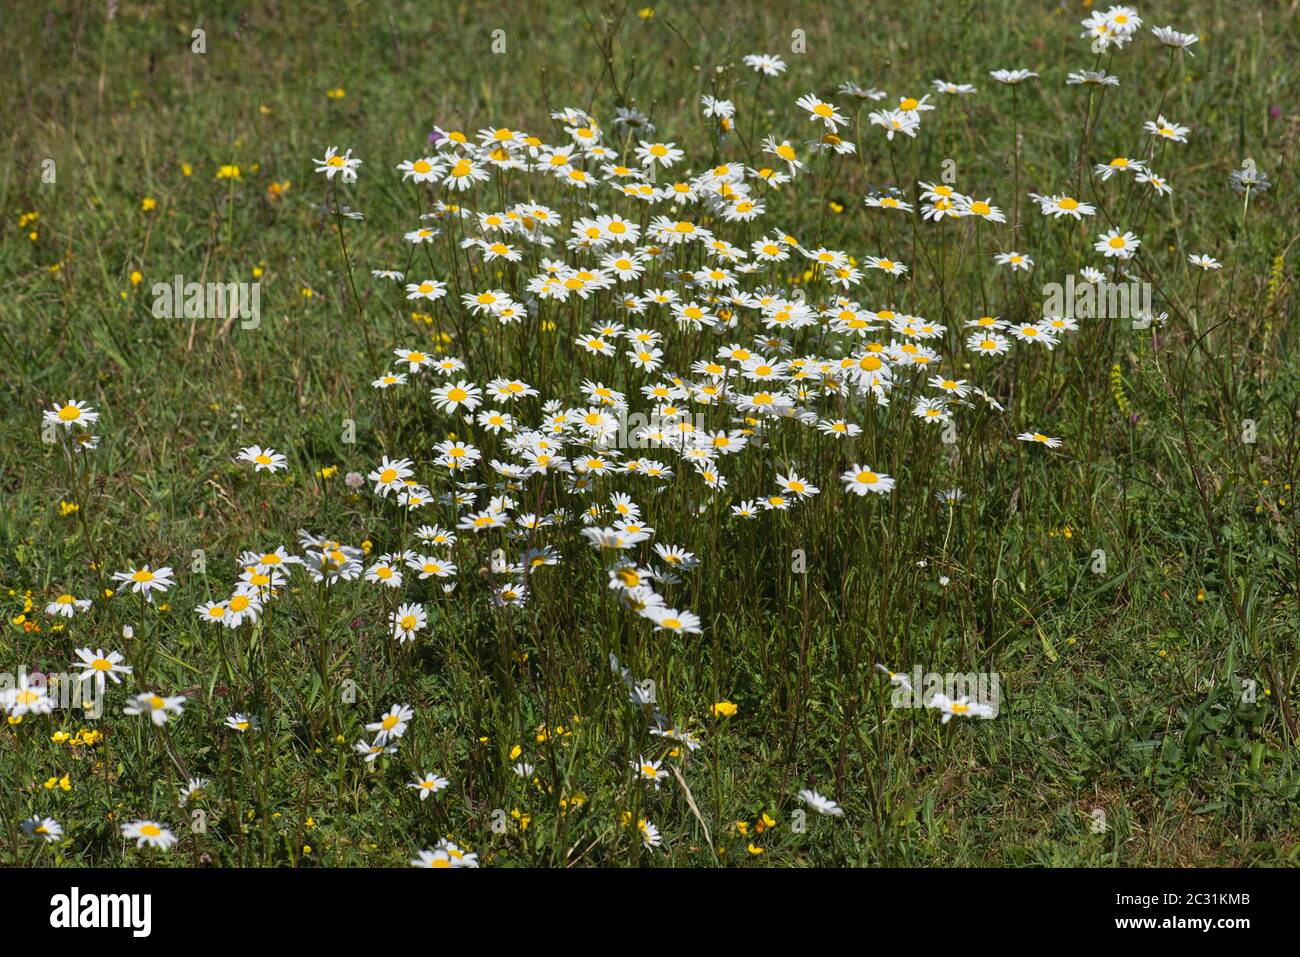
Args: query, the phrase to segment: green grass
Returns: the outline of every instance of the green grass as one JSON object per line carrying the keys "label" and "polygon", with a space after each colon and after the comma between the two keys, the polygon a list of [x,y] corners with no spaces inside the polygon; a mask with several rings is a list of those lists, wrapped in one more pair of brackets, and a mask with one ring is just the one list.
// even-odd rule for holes
{"label": "green grass", "polygon": [[[0,21],[0,70],[18,97],[0,184],[0,316],[3,320],[0,670],[65,671],[79,646],[122,650],[138,673],[111,689],[102,721],[60,711],[0,728],[0,861],[51,864],[392,865],[448,835],[487,865],[1270,865],[1296,862],[1300,813],[1300,550],[1293,497],[1300,443],[1293,176],[1300,116],[1295,9],[1216,2],[1141,5],[1143,34],[1101,64],[1122,81],[1102,94],[1064,83],[1066,70],[1093,68],[1079,5],[997,2],[856,8],[799,2],[744,9],[668,2],[643,20],[634,6],[415,4],[150,4],[18,6]],[[660,543],[684,546],[702,561],[665,595],[703,619],[703,635],[667,635],[616,604],[601,559],[570,523],[543,531],[564,562],[531,575],[528,605],[506,614],[490,602],[491,551],[521,552],[500,533],[460,533],[454,595],[407,577],[400,600],[426,602],[430,627],[399,649],[386,624],[398,595],[359,581],[321,592],[299,571],[260,625],[218,635],[191,608],[229,594],[241,550],[290,546],[300,527],[381,553],[406,547],[415,521],[455,525],[455,509],[437,504],[407,526],[392,501],[346,489],[343,474],[407,455],[436,493],[450,488],[430,449],[453,432],[495,458],[514,461],[498,438],[432,408],[429,372],[383,397],[369,386],[394,347],[443,348],[467,361],[469,381],[514,375],[574,407],[584,377],[606,382],[648,413],[638,388],[656,380],[622,359],[581,356],[573,337],[605,320],[664,331],[669,371],[761,334],[754,310],[725,336],[678,334],[667,313],[628,318],[608,293],[507,327],[472,316],[451,297],[420,310],[368,271],[388,267],[469,289],[523,289],[534,260],[502,270],[439,243],[414,251],[401,237],[444,191],[402,183],[395,164],[426,154],[428,130],[510,126],[562,144],[551,109],[588,108],[609,129],[619,104],[646,111],[694,172],[726,160],[766,165],[755,139],[789,136],[810,166],[749,225],[691,215],[740,247],[775,230],[855,256],[890,255],[910,266],[902,281],[871,273],[851,293],[868,309],[890,305],[947,326],[940,368],[986,389],[1007,409],[960,408],[955,446],[908,413],[926,377],[900,376],[891,405],[816,396],[813,406],[864,426],[843,444],[787,419],[721,466],[729,487],[713,496],[671,450],[644,450],[677,471],[657,492],[646,479],[601,478],[589,497],[532,477],[516,495],[522,511],[578,510],[616,490],[633,495]],[[1045,284],[1102,259],[1090,245],[1112,223],[1142,238],[1133,269],[1154,286],[1162,327],[1087,319],[1052,352],[1018,343],[999,361],[970,355],[963,323],[982,314],[1036,318]],[[942,723],[932,710],[893,709],[879,662],[900,671],[999,672],[1003,697],[997,719]],[[1018,224],[930,223],[863,207],[868,190],[940,180],[948,160],[960,189],[999,205]],[[185,280],[261,282],[261,327],[153,317],[151,286]],[[885,138],[837,87],[843,80],[919,97],[937,76],[978,86],[975,97],[938,97],[916,140]],[[1187,143],[1153,148],[1171,199],[1096,180],[1075,164],[1150,153],[1141,125],[1159,112],[1193,129]],[[41,438],[41,411],[72,396],[99,409],[101,444],[86,475]],[[332,195],[310,161],[332,144],[363,158],[359,182],[338,191],[366,220],[343,225],[360,301],[355,304],[334,219],[312,209]],[[607,666],[610,652],[655,687],[661,711],[699,736],[700,750],[673,756]],[[815,129],[793,102],[808,91],[843,105],[860,155],[819,159],[802,146]],[[461,198],[482,212],[534,197],[565,216],[588,215],[569,190],[514,174]],[[365,725],[396,701],[418,712],[398,751],[368,766],[351,751]],[[164,610],[104,591],[113,572],[149,562],[178,571]],[[809,502],[747,522],[730,517],[730,505],[769,494],[791,467],[822,488]],[[188,695],[184,715],[162,734],[121,708],[139,690]],[[820,303],[830,288],[798,257],[744,282],[794,288]],[[1082,227],[1041,217],[1027,193],[1072,193],[1100,208]],[[168,823],[182,840],[167,854],[135,850],[118,826],[139,817]],[[865,461],[898,480],[890,496],[848,496],[837,475]],[[289,472],[259,476],[232,458],[254,442],[288,454]],[[1275,183],[1245,206],[1227,178],[1249,156]],[[738,130],[721,138],[698,108],[701,93],[735,100]],[[1202,35],[1193,58],[1169,55],[1146,28],[1167,23]],[[43,606],[65,590],[96,602],[58,631]],[[643,753],[678,771],[656,791],[633,780],[628,763]],[[844,336],[799,330],[792,355],[839,356]],[[797,822],[805,786],[837,800],[846,816]],[[790,70],[757,85],[741,55],[778,52]],[[64,839],[38,845],[17,829],[33,813],[58,819]],[[580,197],[637,219],[663,211],[595,190]],[[649,852],[619,819],[625,810],[656,824],[664,846]],[[423,803],[404,785],[423,770],[450,778],[449,789]],[[180,809],[176,791],[192,775],[211,780],[207,800]],[[1014,249],[1035,257],[1033,274],[993,266],[992,253]],[[263,715],[266,731],[240,736],[222,726],[235,711]],[[1015,66],[1043,74],[1012,92],[987,72]],[[1024,429],[1063,437],[1060,451],[1016,442]],[[102,742],[75,748],[51,736],[98,728]],[[1200,276],[1187,254],[1213,254],[1225,268]],[[541,423],[534,399],[512,410],[523,424]],[[934,495],[954,486],[968,497],[951,509]],[[719,429],[736,411],[697,407]]]}

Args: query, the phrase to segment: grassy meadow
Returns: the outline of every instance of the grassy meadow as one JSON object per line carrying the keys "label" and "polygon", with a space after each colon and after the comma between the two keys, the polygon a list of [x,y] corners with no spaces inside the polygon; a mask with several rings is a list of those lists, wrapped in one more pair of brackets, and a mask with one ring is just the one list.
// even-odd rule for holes
{"label": "grassy meadow", "polygon": [[[0,705],[0,863],[77,866],[1279,866],[1300,859],[1300,339],[1296,302],[1300,15],[1294,3],[1144,2],[1106,19],[1107,3],[997,1],[891,4],[504,3],[66,2],[9,5],[0,18],[0,70],[10,91],[0,183],[0,492]],[[1066,280],[1146,289],[1150,314],[1074,318],[1045,314],[1044,300]],[[901,692],[929,674],[996,675],[995,701],[915,690],[914,708]],[[60,706],[42,676],[69,673],[105,687],[100,716]],[[210,310],[206,289],[257,283],[257,316]]]}

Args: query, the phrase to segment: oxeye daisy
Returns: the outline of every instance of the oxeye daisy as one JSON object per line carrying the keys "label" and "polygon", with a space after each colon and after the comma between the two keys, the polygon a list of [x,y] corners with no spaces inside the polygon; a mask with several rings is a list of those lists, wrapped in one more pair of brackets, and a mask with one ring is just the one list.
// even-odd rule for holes
{"label": "oxeye daisy", "polygon": [[105,690],[108,678],[115,684],[122,683],[121,675],[133,673],[132,667],[124,664],[124,656],[116,651],[105,653],[102,649],[78,648],[74,651],[85,667],[78,677],[83,681],[92,679],[101,693]]}
{"label": "oxeye daisy", "polygon": [[409,459],[390,460],[386,455],[381,458],[381,463],[368,476],[369,480],[375,483],[375,494],[386,497],[388,493],[401,488],[406,480],[410,478],[414,473],[411,467],[413,462]]}
{"label": "oxeye daisy", "polygon": [[255,472],[267,471],[272,473],[288,469],[287,457],[283,454],[277,452],[272,448],[268,447],[264,449],[256,445],[242,448],[236,460],[253,464]]}
{"label": "oxeye daisy", "polygon": [[763,54],[748,54],[741,59],[745,64],[756,71],[768,76],[778,76],[786,70],[786,63],[778,56]]}
{"label": "oxeye daisy", "polygon": [[796,100],[796,105],[809,113],[809,118],[815,121],[820,120],[830,132],[834,132],[840,127],[847,125],[847,119],[837,111],[834,106],[821,100],[813,94],[807,94]]}
{"label": "oxeye daisy", "polygon": [[912,112],[907,112],[896,110],[879,110],[870,112],[868,116],[869,122],[873,125],[881,127],[885,132],[887,140],[892,141],[896,133],[901,133],[914,139],[920,124],[919,114]]}
{"label": "oxeye daisy", "polygon": [[[414,639],[419,631],[427,626],[427,617],[423,605],[419,603],[406,603],[398,606],[396,610],[390,614],[390,624],[393,630],[393,635],[401,644]],[[422,579],[428,574],[421,574]],[[434,564],[431,559],[428,564]]]}
{"label": "oxeye daisy", "polygon": [[1094,166],[1094,173],[1100,177],[1103,182],[1108,180],[1115,174],[1125,172],[1138,172],[1144,169],[1145,165],[1142,161],[1122,156],[1118,156],[1107,163],[1099,163]]}
{"label": "oxeye daisy", "polygon": [[148,716],[155,725],[160,727],[165,724],[171,716],[180,717],[183,713],[185,698],[181,696],[164,697],[150,692],[143,692],[132,697],[131,702],[122,710],[125,714],[135,716],[139,715]]}
{"label": "oxeye daisy", "polygon": [[46,684],[38,679],[37,683],[33,684],[25,669],[19,668],[16,685],[0,690],[0,708],[6,711],[11,719],[19,719],[28,714],[39,715],[51,713],[56,702],[52,700],[48,693]]}
{"label": "oxeye daisy", "polygon": [[966,697],[954,699],[941,692],[937,692],[926,703],[927,707],[935,708],[943,714],[942,723],[946,724],[955,716],[969,718],[977,717],[990,718],[994,716],[994,710],[991,705],[969,701]]}
{"label": "oxeye daisy", "polygon": [[404,577],[389,556],[383,556],[366,570],[364,577],[367,582],[394,588],[400,588]]}
{"label": "oxeye daisy", "polygon": [[820,489],[806,479],[802,478],[795,472],[791,472],[789,476],[781,475],[776,476],[776,483],[784,490],[802,498],[811,497],[819,493]]}
{"label": "oxeye daisy", "polygon": [[695,568],[698,564],[698,560],[694,554],[678,546],[656,543],[653,550],[666,564],[675,568],[689,570]]}
{"label": "oxeye daisy", "polygon": [[1145,170],[1136,174],[1135,181],[1149,185],[1158,195],[1166,196],[1172,194],[1173,189],[1165,179],[1151,170]]}
{"label": "oxeye daisy", "polygon": [[841,481],[845,483],[846,490],[862,497],[868,493],[886,494],[895,488],[895,480],[888,475],[875,472],[868,465],[854,464],[840,476]]}
{"label": "oxeye daisy", "polygon": [[912,414],[928,424],[936,425],[945,423],[951,420],[952,415],[945,400],[940,398],[921,397],[916,400],[912,410]]}
{"label": "oxeye daisy", "polygon": [[641,613],[653,622],[656,628],[660,630],[691,634],[702,634],[701,621],[693,612],[661,606],[651,606]]}
{"label": "oxeye daisy", "polygon": [[75,427],[87,428],[99,420],[99,413],[86,403],[78,400],[69,399],[66,403],[53,405],[51,409],[44,412],[42,421],[47,425],[62,426],[68,433]]}
{"label": "oxeye daisy", "polygon": [[1020,341],[1045,346],[1050,350],[1055,346],[1056,340],[1049,328],[1040,323],[1021,323],[1011,326],[1009,331],[1013,337]]}
{"label": "oxeye daisy", "polygon": [[882,664],[876,663],[875,668],[886,675],[890,682],[891,686],[898,688],[902,688],[909,692],[913,690],[913,686],[909,677],[906,673],[900,673],[893,672]]}
{"label": "oxeye daisy", "polygon": [[142,567],[112,574],[113,580],[119,582],[118,591],[128,587],[135,593],[142,595],[146,601],[152,602],[153,592],[164,593],[174,584],[173,571],[169,566],[153,569],[146,565]]}
{"label": "oxeye daisy", "polygon": [[880,270],[894,276],[902,275],[908,271],[907,265],[892,259],[884,257],[867,256],[864,261],[867,267]]}
{"label": "oxeye daisy", "polygon": [[638,778],[648,784],[652,784],[655,790],[659,790],[661,782],[669,777],[669,771],[662,768],[662,761],[649,760],[642,756],[630,763],[631,768],[637,773]]}
{"label": "oxeye daisy", "polygon": [[207,790],[211,783],[208,779],[196,777],[189,778],[184,786],[179,790],[178,799],[181,807],[185,807],[192,801],[200,801],[207,797]]}
{"label": "oxeye daisy", "polygon": [[415,716],[415,710],[408,705],[400,704],[395,704],[376,721],[365,725],[366,730],[376,732],[375,739],[375,744],[383,744],[392,739],[400,738],[405,732],[411,719]]}
{"label": "oxeye daisy", "polygon": [[1028,255],[1013,251],[995,254],[995,262],[1000,265],[1008,266],[1013,271],[1030,271],[1034,265],[1034,260]]}
{"label": "oxeye daisy", "polygon": [[42,817],[38,815],[23,821],[21,825],[24,832],[31,837],[35,839],[43,840],[47,843],[57,842],[63,836],[63,828],[56,820],[50,817]]}
{"label": "oxeye daisy", "polygon": [[396,743],[382,743],[377,740],[373,743],[363,740],[354,744],[354,750],[368,764],[373,763],[384,755],[396,753],[398,749]]}
{"label": "oxeye daisy", "polygon": [[970,391],[966,380],[949,378],[941,375],[934,375],[927,381],[930,386],[952,396],[959,398],[965,398]]}
{"label": "oxeye daisy", "polygon": [[196,606],[195,611],[202,620],[213,623],[224,624],[227,611],[225,601],[209,601]]}
{"label": "oxeye daisy", "polygon": [[1199,41],[1199,37],[1193,33],[1182,33],[1169,26],[1164,27],[1153,27],[1151,31],[1164,46],[1185,53],[1189,56],[1195,56],[1190,52],[1190,47]]}
{"label": "oxeye daisy", "polygon": [[482,392],[475,384],[462,380],[453,384],[449,383],[432,390],[431,394],[434,406],[444,412],[451,413],[462,407],[468,411],[472,411],[478,408],[481,403]]}
{"label": "oxeye daisy", "polygon": [[817,427],[821,432],[837,439],[850,438],[860,434],[862,430],[858,425],[840,419],[828,420],[818,420]]}
{"label": "oxeye daisy", "polygon": [[914,207],[905,201],[893,195],[872,195],[866,197],[864,201],[867,207],[906,212],[912,211]]}
{"label": "oxeye daisy", "polygon": [[237,629],[246,622],[256,622],[262,611],[262,600],[256,590],[239,590],[223,603],[224,607],[224,614],[221,620],[223,625],[229,629]]}
{"label": "oxeye daisy", "polygon": [[1096,209],[1092,204],[1081,202],[1073,197],[1066,195],[1054,195],[1045,197],[1034,197],[1038,200],[1044,214],[1058,218],[1065,216],[1073,218],[1077,221],[1081,221],[1082,217],[1095,215]]}
{"label": "oxeye daisy", "polygon": [[257,717],[241,713],[237,713],[227,717],[224,723],[226,727],[241,733],[253,730],[257,730],[259,725]]}
{"label": "oxeye daisy", "polygon": [[997,223],[1006,223],[1006,216],[998,207],[992,206],[990,199],[977,200],[964,196],[957,204],[957,213],[962,216],[971,216]]}
{"label": "oxeye daisy", "polygon": [[407,784],[406,787],[417,791],[422,802],[447,787],[450,783],[447,779],[431,773],[424,773],[416,776],[413,782]]}
{"label": "oxeye daisy", "polygon": [[[406,299],[411,300],[423,300],[431,302],[439,300],[446,295],[446,283],[430,279],[425,279],[418,283],[406,284]],[[402,350],[397,350],[398,357],[403,359]]]}
{"label": "oxeye daisy", "polygon": [[844,812],[836,802],[810,789],[803,789],[798,792],[798,798],[812,810],[819,814],[837,817],[842,817]]}
{"label": "oxeye daisy", "polygon": [[1031,78],[1038,77],[1039,73],[1025,69],[1020,69],[1008,70],[1001,69],[990,71],[989,75],[994,79],[1001,83],[1008,85],[1017,85]]}
{"label": "oxeye daisy", "polygon": [[1102,253],[1106,258],[1114,258],[1127,259],[1132,257],[1137,251],[1142,242],[1131,232],[1126,231],[1122,232],[1115,227],[1100,235],[1093,248],[1098,252]]}
{"label": "oxeye daisy", "polygon": [[487,181],[492,177],[483,163],[476,162],[468,156],[460,156],[446,170],[446,174],[442,181],[442,185],[446,188],[458,191],[468,190],[478,183]]}
{"label": "oxeye daisy", "polygon": [[1070,72],[1067,76],[1066,85],[1119,86],[1119,77],[1108,73],[1104,70],[1081,70]]}
{"label": "oxeye daisy", "polygon": [[402,178],[404,182],[409,179],[417,183],[427,183],[436,182],[440,177],[445,160],[438,157],[423,157],[413,161],[404,161],[395,168],[404,174]]}
{"label": "oxeye daisy", "polygon": [[439,840],[435,848],[435,853],[444,853],[449,857],[452,868],[466,868],[475,869],[479,867],[477,854],[466,851],[450,840],[444,838]]}
{"label": "oxeye daisy", "polygon": [[1019,441],[1041,444],[1049,448],[1054,449],[1059,448],[1062,444],[1061,439],[1048,436],[1042,433],[1034,432],[1026,432],[1016,435]]}
{"label": "oxeye daisy", "polygon": [[165,826],[157,822],[149,820],[136,820],[121,825],[121,835],[128,840],[135,840],[138,848],[148,846],[162,850],[168,850],[178,840],[173,832]]}
{"label": "oxeye daisy", "polygon": [[970,84],[961,84],[943,80],[936,79],[931,82],[937,92],[952,95],[966,95],[973,94],[977,92],[976,88]]}
{"label": "oxeye daisy", "polygon": [[643,167],[659,166],[666,169],[684,158],[685,153],[673,143],[669,143],[640,141],[634,152]]}
{"label": "oxeye daisy", "polygon": [[1187,135],[1190,131],[1190,127],[1182,126],[1166,119],[1162,114],[1154,121],[1145,122],[1143,128],[1147,133],[1158,138],[1170,140],[1174,142],[1183,143],[1187,142]]}
{"label": "oxeye daisy", "polygon": [[47,616],[54,617],[73,618],[76,614],[86,612],[92,607],[91,599],[78,599],[69,593],[63,593],[46,605],[45,611]]}
{"label": "oxeye daisy", "polygon": [[352,157],[352,150],[348,149],[345,153],[339,154],[337,147],[330,146],[326,151],[323,159],[312,159],[317,165],[315,172],[324,173],[328,180],[333,180],[336,174],[341,174],[340,179],[346,183],[355,182],[357,178],[357,168],[361,165],[362,160]]}
{"label": "oxeye daisy", "polygon": [[444,868],[449,869],[453,867],[450,856],[444,851],[438,850],[421,850],[410,863],[412,867],[429,868]]}

